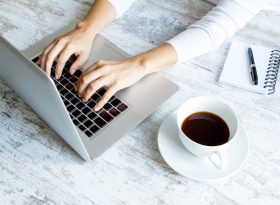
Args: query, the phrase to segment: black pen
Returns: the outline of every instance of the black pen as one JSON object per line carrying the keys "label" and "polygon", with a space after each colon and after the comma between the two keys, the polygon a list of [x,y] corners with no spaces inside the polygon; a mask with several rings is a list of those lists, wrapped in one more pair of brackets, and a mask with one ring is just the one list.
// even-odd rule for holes
{"label": "black pen", "polygon": [[254,85],[258,85],[258,78],[257,71],[253,55],[252,49],[249,46],[248,51],[248,52],[250,63],[250,72],[251,80]]}

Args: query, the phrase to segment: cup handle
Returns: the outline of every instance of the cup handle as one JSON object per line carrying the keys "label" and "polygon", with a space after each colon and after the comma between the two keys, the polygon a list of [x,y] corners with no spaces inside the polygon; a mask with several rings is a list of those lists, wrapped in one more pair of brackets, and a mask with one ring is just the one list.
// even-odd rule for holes
{"label": "cup handle", "polygon": [[210,161],[216,168],[221,170],[227,168],[229,163],[227,155],[225,152],[226,151],[219,150],[221,151],[216,151],[208,156],[208,158]]}

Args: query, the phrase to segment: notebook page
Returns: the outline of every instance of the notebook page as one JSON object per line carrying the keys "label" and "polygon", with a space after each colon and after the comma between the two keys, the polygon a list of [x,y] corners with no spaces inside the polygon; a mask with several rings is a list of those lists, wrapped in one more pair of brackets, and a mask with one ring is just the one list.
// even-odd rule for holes
{"label": "notebook page", "polygon": [[237,41],[233,41],[230,48],[223,70],[220,77],[219,82],[254,92],[259,93],[266,94],[266,90],[263,88],[264,84],[264,81],[268,65],[270,54],[271,49],[265,48],[258,46],[251,46],[253,53],[257,70],[259,80],[258,85],[254,85],[251,83],[250,70],[250,63],[248,55],[248,45],[244,43]]}

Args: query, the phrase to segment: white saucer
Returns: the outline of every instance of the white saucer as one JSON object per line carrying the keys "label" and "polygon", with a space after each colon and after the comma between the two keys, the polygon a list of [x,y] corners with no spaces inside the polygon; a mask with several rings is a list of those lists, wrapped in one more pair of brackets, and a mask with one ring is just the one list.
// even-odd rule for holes
{"label": "white saucer", "polygon": [[247,157],[249,148],[248,141],[247,137],[242,127],[240,127],[238,135],[236,139],[233,143],[228,149],[227,152],[229,160],[229,165],[226,169],[222,170],[217,169],[209,160],[208,157],[202,157],[200,158],[196,157],[186,150],[186,149],[182,144],[179,138],[177,129],[176,116],[176,111],[167,117],[161,125],[158,134],[158,144],[160,152],[166,163],[178,173],[184,176],[194,180],[202,181],[206,181],[224,178],[234,173],[240,169],[244,163]]}

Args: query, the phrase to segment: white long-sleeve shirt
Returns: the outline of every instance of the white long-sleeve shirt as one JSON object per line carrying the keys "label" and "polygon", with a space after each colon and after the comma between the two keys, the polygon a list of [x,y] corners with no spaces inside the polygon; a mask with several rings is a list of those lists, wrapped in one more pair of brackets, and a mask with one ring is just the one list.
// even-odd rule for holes
{"label": "white long-sleeve shirt", "polygon": [[[211,0],[211,2],[218,2],[217,6],[213,8],[210,12],[200,20],[191,25],[184,31],[166,42],[173,46],[176,51],[178,57],[177,62],[178,63],[188,60],[206,53],[217,48],[220,45],[226,40],[230,38],[237,30],[241,28],[262,9],[265,4],[265,0],[220,0],[222,1],[215,0]],[[117,17],[121,16],[131,5],[135,0],[108,0],[115,8],[117,13]]]}

